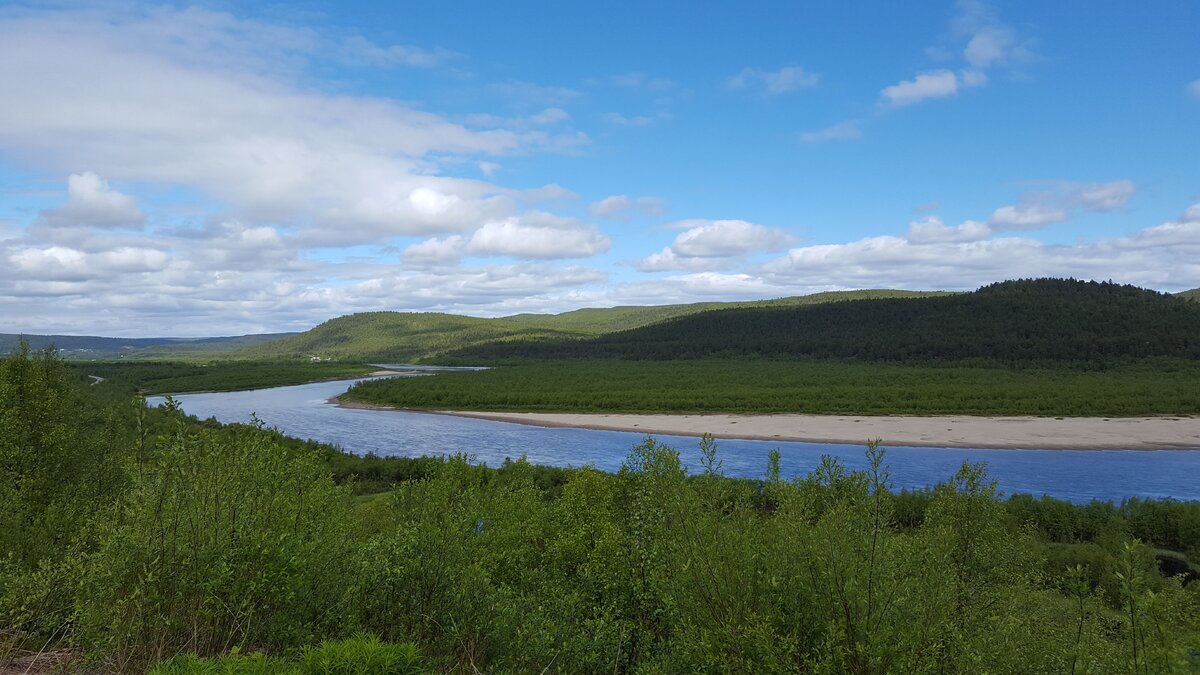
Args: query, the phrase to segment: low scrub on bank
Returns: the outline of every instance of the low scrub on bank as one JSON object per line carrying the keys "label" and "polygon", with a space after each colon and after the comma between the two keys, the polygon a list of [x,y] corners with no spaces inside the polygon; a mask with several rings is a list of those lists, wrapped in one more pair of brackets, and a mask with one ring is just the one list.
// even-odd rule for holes
{"label": "low scrub on bank", "polygon": [[518,362],[478,372],[440,373],[436,377],[388,379],[358,383],[343,396],[347,399],[414,409],[557,412],[684,412],[953,415],[1119,416],[1200,414],[1200,362],[1168,360],[1140,361],[1100,366],[1028,365],[1018,367],[978,362],[932,365],[786,359],[708,359],[700,360],[654,361],[603,360]]}
{"label": "low scrub on bank", "polygon": [[[897,493],[890,488],[886,454],[872,445],[867,471],[849,471],[830,457],[808,476],[785,482],[775,453],[758,481],[722,477],[720,451],[711,439],[703,440],[700,472],[688,473],[675,450],[649,439],[631,449],[620,471],[548,470],[517,460],[493,470],[461,457],[413,461],[387,490],[370,497],[352,494],[353,459],[335,466],[324,450],[255,426],[198,424],[170,406],[152,411],[131,403],[101,401],[51,356],[19,353],[0,362],[0,502],[6,505],[0,529],[0,657],[48,646],[77,651],[98,670],[120,672],[330,672],[359,658],[450,672],[1186,672],[1200,667],[1200,585],[1160,573],[1153,544],[1129,537],[1134,526],[1178,538],[1180,552],[1195,550],[1191,506],[1144,509],[1140,503],[1058,514],[1053,502],[1003,500],[981,466],[966,466],[929,491]],[[380,459],[375,465],[381,483],[394,466]]]}

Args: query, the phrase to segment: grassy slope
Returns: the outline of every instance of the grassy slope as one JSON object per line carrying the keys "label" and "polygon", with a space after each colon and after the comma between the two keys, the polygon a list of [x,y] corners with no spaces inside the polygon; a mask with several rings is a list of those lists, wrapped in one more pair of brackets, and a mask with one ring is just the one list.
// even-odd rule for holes
{"label": "grassy slope", "polygon": [[1176,294],[1177,296],[1190,301],[1200,302],[1200,288],[1196,288],[1198,289],[1193,289]]}
{"label": "grassy slope", "polygon": [[500,319],[487,319],[435,313],[372,312],[349,315],[330,320],[306,332],[271,343],[249,348],[235,354],[242,358],[300,358],[317,357],[336,360],[366,360],[408,362],[435,357],[442,352],[497,341],[554,337],[563,333]]}
{"label": "grassy slope", "polygon": [[869,290],[826,292],[807,295],[757,301],[735,302],[714,302],[653,306],[622,306],[607,308],[587,308],[554,315],[534,314],[520,314],[506,319],[526,325],[565,331],[596,335],[637,328],[667,320],[714,310],[761,307],[795,307],[849,300],[889,298],[918,298],[951,295],[945,292],[873,289]]}

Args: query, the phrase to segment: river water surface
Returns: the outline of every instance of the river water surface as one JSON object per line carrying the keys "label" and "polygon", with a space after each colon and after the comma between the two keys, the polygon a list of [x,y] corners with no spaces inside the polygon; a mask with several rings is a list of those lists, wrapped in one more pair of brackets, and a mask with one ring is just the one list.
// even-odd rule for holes
{"label": "river water surface", "polygon": [[[174,397],[188,414],[225,422],[249,422],[252,414],[290,436],[333,444],[353,453],[392,456],[440,455],[463,452],[488,465],[497,466],[506,458],[526,456],[531,463],[565,466],[591,465],[603,470],[617,470],[633,446],[645,439],[637,433],[561,428],[546,428],[437,414],[341,408],[326,401],[345,391],[352,382],[344,380],[237,392],[181,394]],[[894,489],[927,487],[950,478],[963,462],[986,462],[989,475],[1004,493],[1046,494],[1079,503],[1096,499],[1117,501],[1130,496],[1200,500],[1200,451],[1042,450],[1000,450],[896,447],[886,451]],[[779,448],[784,476],[805,475],[818,465],[822,454],[834,455],[850,468],[864,467],[864,446],[718,439],[718,457],[727,476],[763,477],[770,449]],[[658,436],[654,438],[679,450],[684,464],[696,471],[700,466],[697,437]],[[147,399],[150,405],[162,404],[162,397]]]}

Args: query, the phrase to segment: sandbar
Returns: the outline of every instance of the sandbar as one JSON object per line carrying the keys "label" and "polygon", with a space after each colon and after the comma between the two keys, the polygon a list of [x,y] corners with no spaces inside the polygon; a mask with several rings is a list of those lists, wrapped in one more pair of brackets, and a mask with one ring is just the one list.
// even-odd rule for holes
{"label": "sandbar", "polygon": [[[415,411],[549,427],[564,427],[634,432],[650,435],[698,436],[709,433],[718,439],[738,439],[792,441],[835,444],[862,444],[879,438],[881,445],[959,448],[1099,450],[1200,450],[1200,417],[1004,417],[948,416],[873,416],[781,414],[604,414],[438,411]],[[388,410],[385,406],[333,399],[339,406]]]}

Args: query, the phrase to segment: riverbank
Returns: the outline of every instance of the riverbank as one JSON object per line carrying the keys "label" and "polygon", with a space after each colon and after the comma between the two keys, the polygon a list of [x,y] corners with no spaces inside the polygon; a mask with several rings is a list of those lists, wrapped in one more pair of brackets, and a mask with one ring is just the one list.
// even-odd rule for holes
{"label": "riverbank", "polygon": [[[844,444],[862,444],[877,437],[886,446],[1016,449],[1021,448],[1051,449],[1200,450],[1200,417],[1140,417],[1116,418],[1070,417],[870,416],[779,414],[593,414],[451,411],[420,411],[546,427],[564,427],[684,436],[711,434],[717,438]],[[334,399],[329,401],[343,408],[401,410],[395,407]]]}

